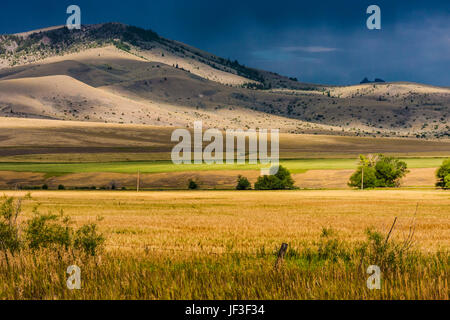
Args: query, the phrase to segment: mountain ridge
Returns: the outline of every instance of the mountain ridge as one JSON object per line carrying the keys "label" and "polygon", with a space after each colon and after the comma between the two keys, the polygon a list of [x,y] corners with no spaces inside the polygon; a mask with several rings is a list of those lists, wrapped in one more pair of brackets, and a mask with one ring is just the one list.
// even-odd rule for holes
{"label": "mountain ridge", "polygon": [[[302,88],[295,81],[272,72],[250,68],[240,64],[237,60],[233,61],[219,57],[181,42],[164,38],[153,31],[116,22],[83,25],[80,30],[70,30],[63,26],[49,27],[11,35],[0,35],[0,60],[4,60],[0,65],[6,67],[27,64],[31,62],[37,62],[45,58],[54,56],[64,53],[70,53],[85,49],[113,44],[124,51],[131,52],[130,44],[144,50],[150,50],[155,48],[156,42],[166,50],[175,53],[190,55],[192,59],[202,62],[218,70],[233,73],[244,78],[250,83],[259,83],[264,88],[278,87],[282,85],[291,88]],[[270,81],[273,77],[279,80],[279,84],[275,85]],[[41,53],[36,57],[35,52]],[[243,81],[240,85],[247,83]]]}
{"label": "mountain ridge", "polygon": [[[145,124],[190,127],[194,120],[203,120],[205,127],[236,128],[262,128],[278,127],[282,132],[299,133],[325,133],[337,135],[385,136],[431,138],[444,138],[450,135],[448,124],[450,95],[449,88],[403,82],[372,83],[349,86],[328,86],[302,83],[267,71],[249,68],[229,59],[224,59],[180,42],[163,38],[153,31],[117,23],[88,25],[77,31],[61,27],[53,27],[12,35],[0,35],[0,116],[15,116],[66,120]],[[66,76],[59,79],[74,91],[69,93],[63,86],[54,91],[55,76]],[[40,82],[42,91],[35,89]],[[23,79],[17,82],[10,83],[13,79]]]}

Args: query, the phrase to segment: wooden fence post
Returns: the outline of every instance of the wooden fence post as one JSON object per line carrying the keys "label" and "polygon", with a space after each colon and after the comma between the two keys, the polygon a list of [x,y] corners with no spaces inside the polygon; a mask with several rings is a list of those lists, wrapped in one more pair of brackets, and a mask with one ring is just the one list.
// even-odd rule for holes
{"label": "wooden fence post", "polygon": [[278,253],[277,259],[274,267],[275,267],[276,270],[278,270],[280,266],[283,261],[285,255],[287,251],[288,245],[289,244],[283,243],[282,243],[281,247]]}

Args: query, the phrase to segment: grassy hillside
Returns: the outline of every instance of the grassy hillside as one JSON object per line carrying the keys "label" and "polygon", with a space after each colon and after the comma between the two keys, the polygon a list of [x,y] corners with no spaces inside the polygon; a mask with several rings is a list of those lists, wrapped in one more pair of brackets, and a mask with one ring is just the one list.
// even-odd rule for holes
{"label": "grassy hillside", "polygon": [[[205,127],[234,128],[277,128],[286,133],[321,133],[337,135],[431,138],[449,138],[450,89],[411,83],[385,83],[338,87],[304,84],[266,71],[256,70],[178,42],[162,38],[154,32],[116,23],[85,26],[80,31],[70,31],[62,27],[23,34],[0,36],[0,115],[10,117],[36,118],[189,127],[194,120],[203,120]],[[55,87],[55,77],[67,76],[58,79],[63,86]],[[37,94],[35,89],[37,84],[42,86]],[[64,90],[67,85],[71,91]]]}
{"label": "grassy hillside", "polygon": [[232,61],[218,57],[181,43],[163,38],[153,31],[117,23],[107,23],[95,25],[83,26],[81,30],[68,30],[65,26],[41,30],[15,35],[4,35],[0,37],[0,58],[4,64],[12,66],[24,64],[33,61],[37,61],[62,54],[81,51],[91,48],[113,45],[123,51],[136,54],[136,50],[142,51],[144,55],[153,55],[155,48],[159,50],[159,57],[164,58],[162,62],[167,62],[178,57],[185,62],[189,61],[191,66],[202,65],[202,69],[199,73],[205,72],[205,70],[216,70],[218,74],[234,74],[241,84],[255,81],[264,82],[264,77],[257,70],[245,67],[236,61]]}

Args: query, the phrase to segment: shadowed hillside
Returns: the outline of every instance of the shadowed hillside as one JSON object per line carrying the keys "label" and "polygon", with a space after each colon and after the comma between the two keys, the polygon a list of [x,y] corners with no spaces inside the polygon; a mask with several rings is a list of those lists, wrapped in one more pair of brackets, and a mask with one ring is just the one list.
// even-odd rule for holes
{"label": "shadowed hillside", "polygon": [[152,31],[116,23],[83,26],[82,30],[69,31],[65,26],[14,35],[0,35],[0,116],[34,118],[190,127],[195,120],[202,120],[205,127],[234,128],[279,128],[284,133],[314,133],[340,135],[430,138],[447,138],[450,134],[449,123],[450,89],[411,83],[370,83],[344,87],[335,87],[306,84],[269,72],[245,67],[237,62],[221,58],[176,41],[165,39]]}

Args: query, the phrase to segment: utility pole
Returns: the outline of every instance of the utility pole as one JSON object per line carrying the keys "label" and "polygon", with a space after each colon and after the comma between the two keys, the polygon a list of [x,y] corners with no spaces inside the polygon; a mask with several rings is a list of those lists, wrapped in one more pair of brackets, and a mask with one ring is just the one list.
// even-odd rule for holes
{"label": "utility pole", "polygon": [[361,179],[361,190],[364,190],[364,165],[362,166]]}
{"label": "utility pole", "polygon": [[137,192],[139,192],[140,184],[140,172],[138,169],[137,176]]}

